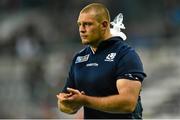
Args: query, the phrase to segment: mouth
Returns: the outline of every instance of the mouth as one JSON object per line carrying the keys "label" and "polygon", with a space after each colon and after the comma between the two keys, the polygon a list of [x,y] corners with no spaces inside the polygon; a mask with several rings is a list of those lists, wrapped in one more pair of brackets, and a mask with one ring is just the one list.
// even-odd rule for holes
{"label": "mouth", "polygon": [[86,35],[80,35],[82,39],[85,39],[89,36]]}

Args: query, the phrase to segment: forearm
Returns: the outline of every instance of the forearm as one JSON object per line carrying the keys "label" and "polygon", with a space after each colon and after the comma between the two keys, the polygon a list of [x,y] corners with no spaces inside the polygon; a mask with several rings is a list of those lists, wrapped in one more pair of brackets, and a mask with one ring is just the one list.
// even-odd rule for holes
{"label": "forearm", "polygon": [[84,106],[101,111],[112,113],[129,113],[133,112],[136,106],[140,90],[141,86],[141,84],[139,81],[135,81],[127,80],[121,79],[123,80],[118,80],[117,83],[118,92],[120,92],[116,95],[114,95],[103,97],[98,97],[90,96],[83,94],[78,90],[70,88],[67,89],[69,93],[73,94],[67,98],[66,99],[65,101],[71,103],[77,104],[83,106]]}
{"label": "forearm", "polygon": [[113,113],[126,113],[133,112],[135,108],[136,102],[135,98],[134,98],[130,96],[129,97],[121,95],[112,95],[114,96],[102,97],[98,97],[84,96],[84,106],[94,109],[106,112]]}

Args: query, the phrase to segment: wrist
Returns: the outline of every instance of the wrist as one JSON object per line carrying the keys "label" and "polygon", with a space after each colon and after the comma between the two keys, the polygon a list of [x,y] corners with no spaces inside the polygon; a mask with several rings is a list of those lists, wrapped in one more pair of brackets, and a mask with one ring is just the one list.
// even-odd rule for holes
{"label": "wrist", "polygon": [[88,96],[86,95],[82,95],[82,106],[87,106],[88,102]]}

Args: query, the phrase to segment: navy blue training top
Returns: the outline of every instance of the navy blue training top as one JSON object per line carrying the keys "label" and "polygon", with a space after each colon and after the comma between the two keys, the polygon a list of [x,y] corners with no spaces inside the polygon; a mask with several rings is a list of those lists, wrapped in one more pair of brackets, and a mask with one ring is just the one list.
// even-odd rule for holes
{"label": "navy blue training top", "polygon": [[[106,96],[118,94],[118,91],[116,87],[116,81],[119,79],[123,78],[131,80],[137,80],[141,82],[142,82],[146,75],[143,71],[143,66],[139,57],[133,48],[128,45],[119,37],[113,37],[105,41],[102,41],[99,45],[96,52],[94,54],[93,52],[89,46],[88,46],[75,55],[71,67],[63,92],[66,92],[66,88],[68,87],[77,89],[80,91],[84,91],[86,95],[93,96]],[[84,118],[87,119],[93,119],[91,118],[99,119],[103,118],[107,119],[109,118],[114,119],[125,118],[123,119],[134,118],[141,118],[142,116],[142,109],[140,95],[139,97],[135,111],[132,113],[125,114],[119,113],[109,113],[100,111],[86,107],[84,107]]]}

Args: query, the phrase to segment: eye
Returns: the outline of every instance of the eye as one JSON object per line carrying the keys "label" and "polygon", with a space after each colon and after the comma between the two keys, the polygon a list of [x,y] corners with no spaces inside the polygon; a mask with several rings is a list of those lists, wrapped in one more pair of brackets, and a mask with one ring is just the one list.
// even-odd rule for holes
{"label": "eye", "polygon": [[79,26],[82,24],[79,22],[76,24]]}
{"label": "eye", "polygon": [[81,23],[79,22],[77,23],[78,27],[83,26],[83,27],[88,26],[90,26],[94,23],[90,22],[85,22]]}
{"label": "eye", "polygon": [[82,25],[85,26],[91,26],[93,24],[90,22],[86,22]]}

